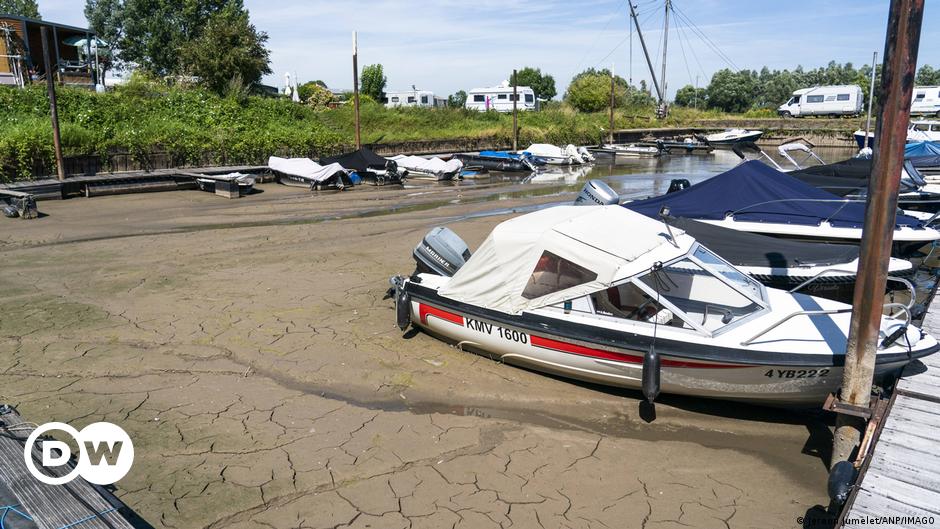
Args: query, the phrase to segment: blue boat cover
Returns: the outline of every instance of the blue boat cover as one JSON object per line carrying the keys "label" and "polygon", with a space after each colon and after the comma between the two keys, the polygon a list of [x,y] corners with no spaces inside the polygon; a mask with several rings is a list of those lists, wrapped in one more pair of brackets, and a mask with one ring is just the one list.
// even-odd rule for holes
{"label": "blue boat cover", "polygon": [[915,157],[940,155],[940,143],[924,141],[922,142],[916,142],[908,143],[905,147],[905,158]]}
{"label": "blue boat cover", "polygon": [[489,150],[485,151],[480,151],[479,154],[480,156],[493,158],[516,159],[521,159],[522,155],[516,153],[512,153],[507,151],[494,151]]}
{"label": "blue boat cover", "polygon": [[[670,215],[676,217],[722,220],[731,213],[736,221],[808,225],[819,225],[827,219],[833,226],[851,228],[863,228],[865,216],[865,204],[861,202],[846,202],[844,198],[814,187],[766,165],[760,161],[752,160],[743,163],[733,169],[680,191],[644,200],[627,203],[625,207],[652,218],[658,218],[662,207],[668,206]],[[898,214],[895,226],[922,227],[922,222],[912,217]]]}
{"label": "blue boat cover", "polygon": [[923,168],[940,167],[940,155],[930,155],[928,156],[920,156],[908,157],[907,160],[912,163],[915,168]]}

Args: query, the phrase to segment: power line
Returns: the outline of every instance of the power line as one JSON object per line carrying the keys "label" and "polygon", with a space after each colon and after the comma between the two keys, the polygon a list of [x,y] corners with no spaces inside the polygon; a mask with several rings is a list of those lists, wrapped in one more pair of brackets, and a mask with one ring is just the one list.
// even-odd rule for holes
{"label": "power line", "polygon": [[689,29],[705,42],[723,61],[735,70],[739,70],[734,62],[699,28],[691,20],[683,11],[674,5],[674,10],[683,20]]}

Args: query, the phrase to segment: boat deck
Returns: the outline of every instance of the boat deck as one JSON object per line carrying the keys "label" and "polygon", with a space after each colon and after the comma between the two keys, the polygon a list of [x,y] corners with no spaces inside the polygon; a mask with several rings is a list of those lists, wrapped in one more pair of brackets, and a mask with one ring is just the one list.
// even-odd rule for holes
{"label": "boat deck", "polygon": [[[14,408],[0,406],[0,525],[13,528],[61,529],[68,527],[80,527],[84,529],[139,529],[152,527],[141,519],[119,500],[103,488],[89,483],[80,477],[64,485],[45,485],[29,474],[24,458],[24,443],[36,426],[24,420]],[[32,450],[37,461],[41,456],[38,444]],[[59,476],[65,473],[63,469],[52,473]]]}
{"label": "boat deck", "polygon": [[[940,527],[940,425],[940,354],[935,354],[909,364],[898,383],[871,453],[863,466],[857,489],[843,510],[842,526],[857,527],[864,518],[870,526],[873,518],[884,520],[877,525],[895,527]],[[940,306],[932,304],[921,327],[932,335],[940,335]],[[885,517],[899,517],[892,520]]]}

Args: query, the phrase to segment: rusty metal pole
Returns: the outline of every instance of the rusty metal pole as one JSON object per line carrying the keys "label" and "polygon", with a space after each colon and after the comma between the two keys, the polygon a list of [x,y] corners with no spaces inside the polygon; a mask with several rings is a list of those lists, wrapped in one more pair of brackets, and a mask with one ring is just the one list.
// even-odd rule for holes
{"label": "rusty metal pole", "polygon": [[65,172],[57,110],[57,102],[56,97],[55,82],[52,76],[52,72],[48,40],[48,28],[45,26],[41,26],[41,37],[47,85],[47,89],[50,105],[50,112],[57,169],[57,174],[60,181],[65,180]]}
{"label": "rusty metal pole", "polygon": [[[880,327],[883,311],[882,305],[896,219],[900,176],[904,161],[904,153],[923,14],[924,0],[891,0],[882,71],[882,90],[879,115],[876,125],[875,143],[863,235],[860,249],[859,270],[854,293],[852,314],[846,352],[844,376],[840,397],[842,404],[869,407]],[[860,419],[840,413],[837,417],[831,465],[849,459],[859,442],[863,425]]]}
{"label": "rusty metal pole", "polygon": [[357,150],[361,148],[360,112],[359,84],[358,75],[358,66],[357,35],[354,30],[352,37],[353,39],[353,54],[352,58],[353,66],[354,94],[355,137]]}
{"label": "rusty metal pole", "polygon": [[609,116],[609,143],[612,144],[614,143],[613,136],[614,138],[614,117],[615,95],[615,79],[613,66],[612,64],[611,71],[610,103]]}
{"label": "rusty metal pole", "polygon": [[517,72],[514,68],[512,75],[513,93],[513,150],[514,152],[518,150],[518,132],[517,109],[518,98],[517,87]]}

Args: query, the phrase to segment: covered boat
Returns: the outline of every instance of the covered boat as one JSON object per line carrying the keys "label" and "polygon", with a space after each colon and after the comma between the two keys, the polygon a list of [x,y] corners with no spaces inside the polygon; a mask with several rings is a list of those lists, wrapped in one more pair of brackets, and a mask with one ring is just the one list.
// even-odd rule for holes
{"label": "covered boat", "polygon": [[383,185],[391,183],[401,183],[408,173],[399,170],[396,162],[378,155],[365,146],[358,150],[340,155],[321,159],[320,163],[325,165],[338,164],[347,169],[353,171],[364,180],[379,185]]}
{"label": "covered boat", "polygon": [[[866,196],[872,168],[872,160],[868,158],[853,158],[836,163],[812,166],[787,173],[806,183],[839,196],[862,199]],[[907,160],[902,171],[899,193],[899,207],[906,210],[934,212],[940,210],[940,186],[926,182],[911,160]]]}
{"label": "covered boat", "polygon": [[[656,219],[665,207],[671,216],[700,220],[712,224],[738,230],[786,238],[856,244],[860,243],[865,217],[865,205],[863,201],[843,198],[805,183],[787,174],[776,170],[758,161],[752,160],[681,191],[625,204],[625,207]],[[894,235],[894,255],[901,258],[911,255],[921,247],[940,238],[940,233],[924,225],[923,221],[907,215],[897,214]]]}
{"label": "covered boat", "polygon": [[915,142],[908,143],[905,147],[905,158],[928,156],[935,156],[940,155],[940,142],[928,141],[921,141]]}
{"label": "covered boat", "polygon": [[330,188],[342,189],[353,184],[350,178],[350,171],[337,163],[333,163],[323,166],[308,158],[294,158],[288,159],[272,156],[268,162],[268,166],[281,184],[293,186],[305,187],[315,190]]}
{"label": "covered boat", "polygon": [[549,144],[533,144],[523,151],[539,159],[545,160],[546,163],[552,165],[579,165],[593,161],[593,157],[586,149],[577,147],[571,144],[564,147],[564,148]]}
{"label": "covered boat", "polygon": [[741,142],[756,142],[764,133],[758,130],[734,129],[728,129],[721,132],[709,134],[704,136],[704,140],[709,144],[715,146],[729,146]]}
{"label": "covered boat", "polygon": [[459,177],[460,173],[463,168],[463,163],[457,159],[451,159],[446,161],[436,157],[429,158],[425,158],[417,156],[398,155],[391,158],[391,160],[397,163],[398,167],[406,170],[413,175],[421,175],[434,177],[438,180],[451,180],[456,177]]}
{"label": "covered boat", "polygon": [[610,144],[605,144],[601,146],[589,149],[594,155],[611,156],[615,158],[620,157],[634,158],[643,157],[656,157],[661,155],[663,151],[657,146],[629,144],[630,145]]}
{"label": "covered boat", "polygon": [[[818,405],[841,384],[851,307],[834,301],[764,287],[682,231],[617,206],[557,206],[499,223],[472,257],[447,269],[457,269],[452,276],[425,271],[392,279],[399,326],[404,330],[411,324],[468,349],[508,363],[587,381],[642,390],[650,401],[660,392],[765,403]],[[911,325],[902,306],[903,320],[882,318],[875,376],[897,372],[914,359],[936,352],[937,341]],[[415,252],[431,247],[436,263],[451,254],[465,259],[469,252],[450,232],[442,249],[427,237]]]}
{"label": "covered boat", "polygon": [[536,161],[531,156],[513,155],[509,153],[497,151],[483,151],[478,154],[454,154],[453,159],[460,160],[466,167],[477,167],[491,171],[512,172],[530,172],[537,171]]}

